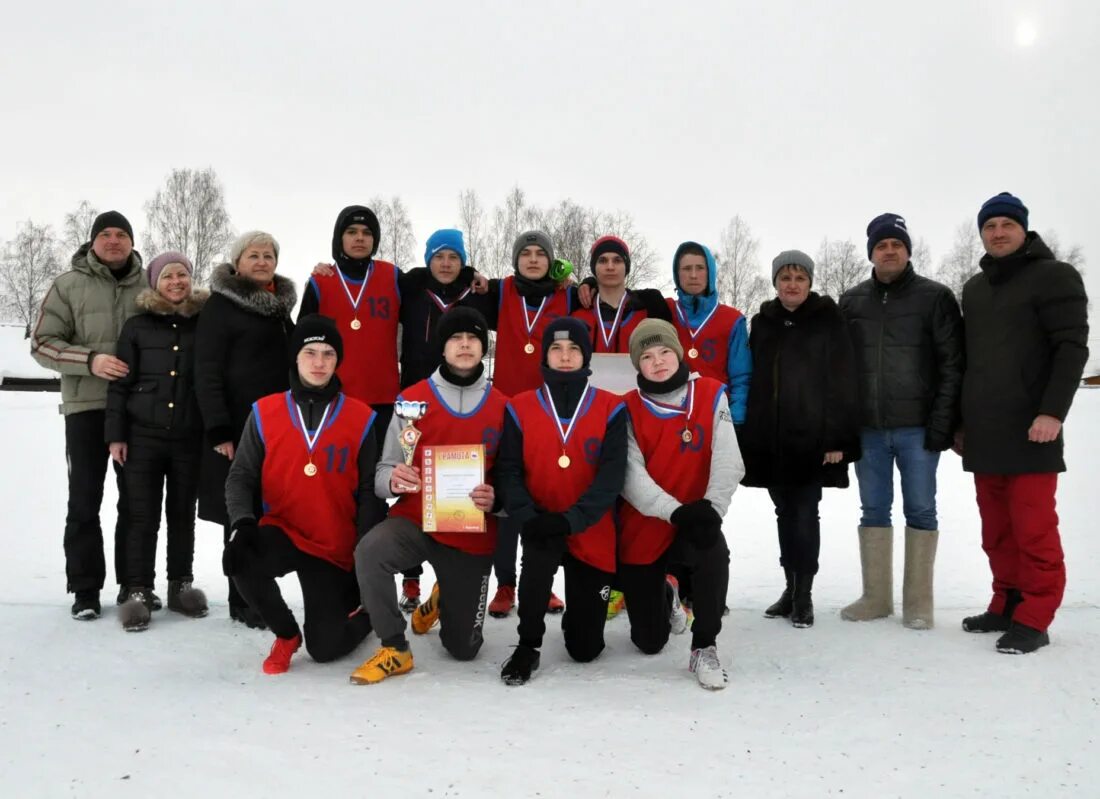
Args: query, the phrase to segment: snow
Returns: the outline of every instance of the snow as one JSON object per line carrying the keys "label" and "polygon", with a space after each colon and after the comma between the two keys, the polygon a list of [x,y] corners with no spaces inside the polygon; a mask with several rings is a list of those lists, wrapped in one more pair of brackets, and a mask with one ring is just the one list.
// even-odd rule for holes
{"label": "snow", "polygon": [[30,340],[24,337],[25,329],[21,324],[0,323],[0,382],[6,377],[37,378],[58,378],[58,373],[44,368],[37,363],[30,354]]}
{"label": "snow", "polygon": [[[299,653],[289,674],[268,678],[259,669],[272,637],[228,621],[220,565],[220,528],[200,522],[195,575],[214,601],[210,617],[196,621],[159,611],[147,633],[126,634],[117,623],[112,591],[104,591],[105,617],[93,623],[70,620],[60,540],[65,510],[63,429],[53,394],[0,394],[0,426],[9,455],[0,497],[6,509],[0,567],[0,769],[5,797],[352,795],[434,796],[937,797],[1097,796],[1100,659],[1100,549],[1089,497],[1100,462],[1100,392],[1080,392],[1068,426],[1068,463],[1058,494],[1070,583],[1048,647],[1029,657],[995,653],[993,636],[963,634],[958,621],[986,605],[989,577],[980,542],[971,480],[951,453],[940,467],[941,534],[937,570],[937,627],[924,633],[903,629],[897,617],[858,625],[841,621],[837,611],[859,593],[856,490],[828,491],[824,503],[822,568],[815,587],[817,624],[807,631],[761,615],[781,590],[773,512],[765,491],[739,489],[724,526],[733,551],[729,615],[717,645],[731,680],[724,692],[703,691],[687,669],[689,636],[674,637],[661,655],[644,657],[630,643],[625,615],[607,625],[607,651],[592,665],[573,664],[564,653],[557,621],[551,619],[539,673],[526,687],[504,687],[498,670],[515,641],[515,618],[487,621],[486,645],[472,664],[446,657],[435,632],[412,641],[417,666],[410,674],[373,686],[350,686],[347,675],[378,646],[374,636],[342,662],[320,665]],[[895,594],[900,602],[901,535],[895,539]],[[297,582],[281,582],[293,608],[301,606]],[[108,486],[103,527],[112,529],[114,493]]]}

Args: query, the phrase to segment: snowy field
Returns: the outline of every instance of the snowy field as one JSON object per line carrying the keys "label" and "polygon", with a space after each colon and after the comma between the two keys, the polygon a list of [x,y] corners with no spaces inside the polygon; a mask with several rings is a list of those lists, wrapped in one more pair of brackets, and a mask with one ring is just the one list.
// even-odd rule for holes
{"label": "snowy field", "polygon": [[[522,797],[1023,797],[1100,796],[1100,608],[1100,552],[1093,495],[1100,463],[1100,391],[1081,391],[1069,424],[1068,472],[1060,486],[1060,512],[1069,573],[1065,603],[1052,629],[1052,645],[1029,657],[1004,656],[993,651],[994,637],[963,634],[960,617],[984,609],[989,583],[970,480],[953,454],[945,455],[940,471],[941,534],[937,574],[937,628],[923,633],[903,629],[898,618],[858,625],[841,621],[838,609],[859,594],[856,490],[829,491],[823,506],[823,563],[815,590],[817,625],[802,632],[760,613],[779,593],[781,581],[771,505],[762,490],[738,490],[724,528],[733,552],[729,615],[718,644],[732,681],[725,692],[707,693],[687,671],[688,638],[674,638],[660,656],[643,657],[630,645],[625,615],[607,625],[607,651],[590,666],[568,662],[555,619],[550,624],[541,669],[526,688],[505,688],[497,674],[515,639],[515,618],[487,621],[487,642],[475,663],[456,663],[444,655],[436,633],[412,641],[417,665],[412,673],[371,687],[349,685],[348,673],[378,645],[375,637],[345,661],[320,666],[300,652],[289,675],[268,678],[259,670],[272,638],[228,621],[220,566],[220,529],[200,522],[195,575],[214,603],[208,619],[190,620],[161,611],[144,634],[125,634],[116,621],[112,588],[103,593],[105,616],[92,624],[69,619],[61,543],[65,507],[63,429],[55,394],[0,394],[0,432],[6,448],[0,584],[0,792],[7,797],[341,796]],[[901,535],[895,540],[895,582],[900,614]],[[113,490],[108,489],[103,527],[113,527]],[[293,606],[301,601],[294,578],[282,582]]]}

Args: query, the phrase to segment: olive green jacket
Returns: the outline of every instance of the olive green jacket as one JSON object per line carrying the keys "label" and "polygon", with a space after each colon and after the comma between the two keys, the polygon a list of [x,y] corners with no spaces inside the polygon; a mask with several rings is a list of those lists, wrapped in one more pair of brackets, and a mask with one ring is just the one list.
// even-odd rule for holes
{"label": "olive green jacket", "polygon": [[139,311],[134,300],[147,284],[140,254],[133,250],[125,276],[117,281],[107,266],[99,261],[88,243],[81,246],[72,257],[71,270],[58,276],[44,298],[31,338],[31,354],[43,367],[60,372],[62,397],[60,412],[66,415],[84,411],[105,409],[109,381],[92,375],[90,368],[91,358],[98,353],[114,354],[123,323]]}

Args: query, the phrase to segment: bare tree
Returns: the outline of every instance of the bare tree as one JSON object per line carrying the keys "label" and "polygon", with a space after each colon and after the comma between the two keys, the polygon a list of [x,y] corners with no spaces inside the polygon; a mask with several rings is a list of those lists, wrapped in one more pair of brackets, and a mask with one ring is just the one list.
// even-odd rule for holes
{"label": "bare tree", "polygon": [[85,243],[91,240],[91,232],[94,221],[99,212],[87,200],[82,200],[75,210],[65,215],[60,240],[60,245],[66,254],[73,254]]}
{"label": "bare tree", "polygon": [[223,187],[212,168],[197,170],[184,168],[171,170],[164,185],[145,206],[148,229],[146,233],[149,257],[167,250],[177,250],[188,256],[194,267],[194,282],[201,285],[217,261],[224,258],[235,234],[225,207]]}
{"label": "bare tree", "polygon": [[934,263],[930,247],[925,239],[922,237],[914,242],[910,258],[916,271],[926,275],[931,274],[934,270]]}
{"label": "bare tree", "polygon": [[831,240],[826,237],[822,242],[815,258],[814,288],[819,294],[839,298],[843,293],[868,277],[871,268],[866,258],[866,250],[861,250],[850,240]]}
{"label": "bare tree", "polygon": [[752,236],[750,227],[739,215],[735,215],[721,232],[719,249],[715,254],[718,270],[716,281],[719,300],[740,310],[751,316],[772,293],[770,284],[763,274],[759,260],[759,241]]}
{"label": "bare tree", "polygon": [[1056,259],[1072,265],[1077,268],[1080,273],[1084,275],[1086,260],[1083,248],[1079,243],[1067,247],[1063,246],[1057,233],[1053,230],[1047,230],[1042,235],[1042,239],[1050,249]]}
{"label": "bare tree", "polygon": [[941,261],[937,275],[937,279],[952,290],[958,300],[962,301],[962,289],[967,280],[978,271],[980,259],[984,253],[984,248],[981,242],[980,235],[972,221],[968,220],[957,225],[952,247]]}
{"label": "bare tree", "polygon": [[408,210],[400,197],[396,195],[389,201],[378,195],[370,200],[370,207],[376,212],[381,229],[378,250],[378,258],[390,261],[401,268],[405,268],[414,263],[416,240]]}
{"label": "bare tree", "polygon": [[55,277],[61,272],[62,264],[58,254],[58,244],[51,227],[47,225],[39,226],[28,220],[19,230],[15,239],[7,244],[0,260],[0,297],[5,315],[22,322],[25,328],[25,337],[29,337],[31,328],[43,298]]}
{"label": "bare tree", "polygon": [[566,199],[554,207],[540,214],[537,226],[550,236],[554,249],[555,258],[568,260],[574,264],[574,275],[578,281],[583,279],[588,269],[588,253],[593,237],[591,230],[591,212],[569,199]]}
{"label": "bare tree", "polygon": [[533,211],[528,207],[525,193],[517,184],[506,196],[502,205],[494,209],[492,230],[489,237],[490,247],[488,263],[483,263],[481,272],[489,277],[502,278],[512,273],[512,247],[516,237],[533,222]]}
{"label": "bare tree", "polygon": [[458,200],[459,212],[458,227],[464,234],[468,263],[476,268],[480,269],[483,260],[488,257],[488,232],[484,209],[476,191],[471,188],[460,192]]}

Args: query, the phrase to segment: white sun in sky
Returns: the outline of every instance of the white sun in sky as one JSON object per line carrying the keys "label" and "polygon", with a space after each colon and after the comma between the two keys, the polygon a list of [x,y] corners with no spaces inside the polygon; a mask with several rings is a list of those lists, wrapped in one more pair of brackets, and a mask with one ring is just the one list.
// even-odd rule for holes
{"label": "white sun in sky", "polygon": [[1026,18],[1022,18],[1017,23],[1015,37],[1017,45],[1022,48],[1028,48],[1034,45],[1038,35],[1038,31],[1035,23],[1032,19]]}

